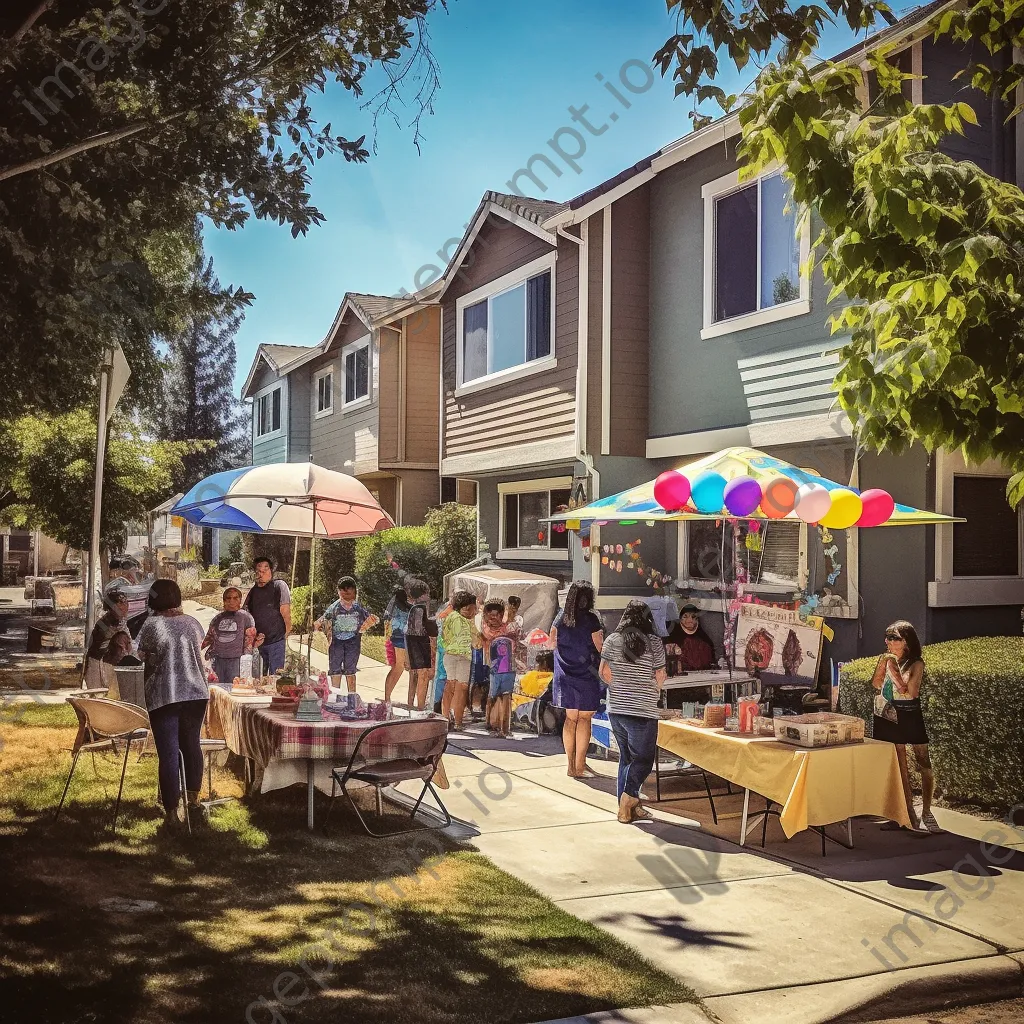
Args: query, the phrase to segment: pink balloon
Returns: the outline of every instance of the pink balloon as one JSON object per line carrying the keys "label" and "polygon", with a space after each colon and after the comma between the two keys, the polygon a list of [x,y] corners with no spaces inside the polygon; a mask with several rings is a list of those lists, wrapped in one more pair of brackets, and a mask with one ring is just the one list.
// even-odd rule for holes
{"label": "pink balloon", "polygon": [[860,494],[863,505],[862,515],[854,525],[858,527],[872,527],[884,524],[893,514],[895,507],[894,499],[888,492],[882,489],[867,489]]}
{"label": "pink balloon", "polygon": [[828,512],[831,506],[831,498],[827,489],[820,484],[812,483],[806,483],[798,489],[795,507],[796,515],[805,522],[811,524],[818,523]]}
{"label": "pink balloon", "polygon": [[654,498],[663,509],[674,511],[685,506],[690,497],[690,483],[684,475],[674,469],[661,474],[654,483]]}

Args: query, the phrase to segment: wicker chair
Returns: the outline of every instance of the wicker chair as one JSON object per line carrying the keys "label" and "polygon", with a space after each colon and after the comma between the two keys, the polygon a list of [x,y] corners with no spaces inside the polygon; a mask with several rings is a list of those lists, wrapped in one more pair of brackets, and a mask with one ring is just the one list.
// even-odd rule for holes
{"label": "wicker chair", "polygon": [[[447,744],[448,723],[441,717],[387,722],[367,729],[360,737],[345,769],[335,768],[332,773],[332,795],[324,826],[325,831],[339,786],[348,799],[367,833],[378,838],[410,832],[449,827],[451,818],[432,783]],[[444,825],[432,823],[377,833],[369,825],[347,788],[350,779],[373,785],[376,791],[378,817],[382,816],[382,789],[405,781],[422,780],[423,788],[409,812],[410,822],[415,822],[417,812],[425,795],[430,792],[444,817]],[[374,758],[369,752],[374,747],[386,749],[389,756]]]}
{"label": "wicker chair", "polygon": [[111,828],[115,830],[122,794],[129,753],[132,742],[148,740],[150,724],[145,711],[133,705],[101,698],[78,696],[66,698],[78,717],[79,727],[72,749],[73,755],[72,765],[59,803],[54,816],[56,822],[65,801],[80,755],[84,752],[93,753],[110,749],[117,753],[118,740],[124,743],[124,757]]}

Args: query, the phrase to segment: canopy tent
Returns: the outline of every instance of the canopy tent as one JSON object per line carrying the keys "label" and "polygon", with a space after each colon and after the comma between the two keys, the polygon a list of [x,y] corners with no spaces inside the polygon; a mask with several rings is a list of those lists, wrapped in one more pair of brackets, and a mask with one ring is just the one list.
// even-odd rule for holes
{"label": "canopy tent", "polygon": [[282,463],[229,470],[207,477],[189,490],[170,511],[197,526],[246,532],[332,539],[367,536],[395,525],[366,487],[355,478],[308,463]]}
{"label": "canopy tent", "polygon": [[[732,519],[801,522],[794,508],[783,515],[766,515],[759,503],[747,514],[732,515],[719,500],[719,507],[711,511],[699,511],[692,500],[685,501],[677,508],[668,508],[655,499],[655,487],[661,477],[564,513],[551,516],[550,521],[564,521],[569,529],[612,523]],[[733,447],[711,454],[680,467],[675,472],[692,482],[707,474],[719,474],[727,483],[742,477],[750,478],[763,488],[783,477],[795,486],[816,485],[828,492],[860,493],[855,489],[820,476],[811,470],[800,468],[753,448]],[[890,526],[923,525],[960,522],[964,520],[895,503],[893,511],[881,525]]]}
{"label": "canopy tent", "polygon": [[508,596],[517,595],[522,599],[521,612],[527,632],[536,628],[548,631],[558,610],[558,598],[559,584],[557,580],[547,576],[498,568],[481,567],[458,572],[451,579],[451,595],[460,590],[469,591],[475,595],[481,608],[487,600],[507,600]]}

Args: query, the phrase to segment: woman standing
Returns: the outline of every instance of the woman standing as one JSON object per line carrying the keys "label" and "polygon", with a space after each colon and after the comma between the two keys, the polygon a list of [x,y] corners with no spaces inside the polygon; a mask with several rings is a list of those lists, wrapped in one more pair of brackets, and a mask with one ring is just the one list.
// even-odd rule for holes
{"label": "woman standing", "polygon": [[[913,830],[921,832],[938,833],[942,831],[931,810],[935,781],[928,750],[928,739],[921,707],[920,693],[925,669],[920,641],[913,624],[899,620],[888,627],[885,634],[886,652],[879,659],[872,680],[873,687],[880,691],[875,698],[873,738],[895,744],[907,807]],[[914,806],[906,750],[908,743],[912,748],[922,780],[923,802],[922,814],[919,819]],[[898,830],[904,827],[894,821],[882,826],[883,830]]]}
{"label": "woman standing", "polygon": [[128,608],[128,598],[122,590],[112,590],[103,597],[108,609],[98,620],[93,629],[85,661],[84,685],[88,688],[107,688],[107,699],[121,700],[114,667],[131,648],[131,639],[126,623]]}
{"label": "woman standing", "polygon": [[570,588],[562,611],[556,616],[551,631],[551,641],[555,651],[553,703],[567,712],[563,729],[563,742],[568,762],[567,774],[573,778],[581,778],[589,771],[586,758],[591,738],[592,717],[600,709],[601,683],[598,673],[599,658],[603,643],[603,626],[594,611],[595,595],[593,587],[588,582],[574,582]]}
{"label": "woman standing", "polygon": [[384,620],[390,631],[389,639],[394,653],[394,661],[385,679],[385,700],[390,701],[394,689],[407,667],[405,630],[409,617],[410,606],[405,589],[400,587],[396,590],[384,614]]}
{"label": "woman standing", "polygon": [[666,678],[664,644],[658,635],[652,612],[646,603],[635,599],[626,607],[617,629],[604,643],[600,675],[607,685],[609,720],[619,748],[617,791],[619,799],[618,820],[624,824],[653,817],[641,804],[641,788],[653,768],[657,752],[660,689]]}
{"label": "woman standing", "polygon": [[190,803],[197,803],[202,781],[203,769],[200,735],[209,697],[209,689],[203,669],[201,647],[205,634],[199,622],[182,611],[180,589],[174,581],[162,579],[154,582],[149,594],[150,615],[138,635],[138,650],[145,658],[145,697],[159,763],[159,788],[167,825],[177,825],[180,798],[179,751],[184,763],[187,795]]}

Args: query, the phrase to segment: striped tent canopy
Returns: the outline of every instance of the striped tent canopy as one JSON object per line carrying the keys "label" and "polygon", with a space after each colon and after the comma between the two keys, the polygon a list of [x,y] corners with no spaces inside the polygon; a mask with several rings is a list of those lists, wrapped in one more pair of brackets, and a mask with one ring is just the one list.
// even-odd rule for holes
{"label": "striped tent canopy", "polygon": [[327,538],[345,538],[366,536],[393,527],[394,523],[365,486],[355,478],[308,463],[282,463],[230,470],[207,477],[189,490],[171,509],[171,513],[197,526],[246,532]]}
{"label": "striped tent canopy", "polygon": [[[679,510],[666,510],[654,498],[655,480],[645,483],[557,515],[551,516],[550,521],[565,522],[567,528],[576,530],[594,524],[621,522],[656,521],[714,520],[734,518],[724,512],[700,513],[690,504]],[[799,486],[810,483],[817,484],[830,491],[841,489],[855,489],[820,476],[811,470],[803,469],[753,448],[733,447],[709,455],[677,468],[691,481],[704,472],[716,472],[728,481],[739,476],[750,476],[762,485],[779,476],[787,477]],[[882,526],[924,525],[959,522],[963,520],[897,503],[891,517]],[[738,518],[744,520],[769,520],[758,507],[753,513]],[[800,521],[793,511],[780,521]]]}

